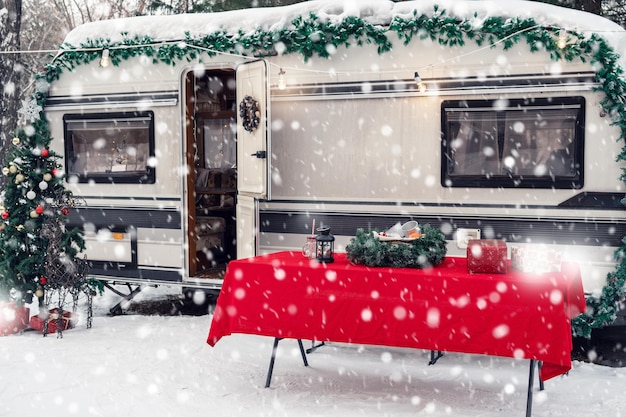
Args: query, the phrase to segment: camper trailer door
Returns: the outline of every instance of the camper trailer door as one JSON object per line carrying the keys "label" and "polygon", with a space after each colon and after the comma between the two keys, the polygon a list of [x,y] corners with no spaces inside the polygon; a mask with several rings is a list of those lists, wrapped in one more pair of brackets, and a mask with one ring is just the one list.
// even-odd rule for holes
{"label": "camper trailer door", "polygon": [[268,100],[267,63],[263,59],[238,65],[236,72],[236,90],[238,107],[237,112],[237,181],[238,195],[236,208],[237,228],[237,258],[242,258],[256,255],[258,242],[256,234],[257,229],[258,213],[256,209],[257,199],[268,197],[267,171],[268,167],[267,158],[269,153],[267,121],[269,116]]}
{"label": "camper trailer door", "polygon": [[267,177],[268,139],[267,118],[269,114],[268,103],[267,62],[263,60],[258,60],[237,65],[236,78],[237,87],[236,91],[238,107],[237,112],[237,157],[238,193],[259,198],[267,198]]}

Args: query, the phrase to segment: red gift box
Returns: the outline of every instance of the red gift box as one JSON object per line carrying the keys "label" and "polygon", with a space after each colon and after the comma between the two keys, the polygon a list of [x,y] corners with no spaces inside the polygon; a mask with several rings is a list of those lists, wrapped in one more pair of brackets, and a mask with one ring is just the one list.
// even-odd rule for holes
{"label": "red gift box", "polygon": [[467,267],[469,273],[507,273],[507,246],[505,240],[495,239],[473,239],[468,241],[467,252]]}
{"label": "red gift box", "polygon": [[0,336],[18,333],[26,329],[30,313],[30,309],[23,306],[19,307],[13,302],[0,302]]}
{"label": "red gift box", "polygon": [[[54,308],[49,311],[48,322],[48,326],[47,333],[51,334],[57,332],[58,316],[58,309]],[[69,329],[74,328],[76,319],[72,315],[71,311],[65,311],[64,309],[62,320],[63,324],[62,329],[63,331]],[[33,329],[40,331],[43,331],[44,325],[46,319],[39,316],[33,316],[30,320],[29,326]]]}

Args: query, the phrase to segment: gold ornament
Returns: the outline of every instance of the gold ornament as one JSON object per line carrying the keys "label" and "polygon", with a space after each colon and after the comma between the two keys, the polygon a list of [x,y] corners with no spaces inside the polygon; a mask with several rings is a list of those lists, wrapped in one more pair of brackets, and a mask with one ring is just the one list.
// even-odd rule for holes
{"label": "gold ornament", "polygon": [[30,217],[34,219],[35,218],[39,217],[39,214],[34,210],[33,209],[30,213]]}
{"label": "gold ornament", "polygon": [[16,228],[18,231],[22,231],[24,229],[24,225],[17,225]]}
{"label": "gold ornament", "polygon": [[44,294],[43,290],[41,289],[37,289],[35,292],[35,296],[39,298],[41,298]]}
{"label": "gold ornament", "polygon": [[17,171],[17,167],[14,165],[10,165],[9,170],[9,171],[11,174],[15,174]]}
{"label": "gold ornament", "polygon": [[12,140],[13,145],[19,145],[20,141],[19,137],[14,137]]}
{"label": "gold ornament", "polygon": [[24,181],[25,179],[24,175],[20,173],[21,174],[17,174],[15,178],[15,183],[18,184]]}
{"label": "gold ornament", "polygon": [[43,179],[48,182],[52,179],[52,175],[49,173],[47,173],[43,175]]}
{"label": "gold ornament", "polygon": [[2,172],[5,176],[9,175],[10,171],[8,167],[3,167]]}

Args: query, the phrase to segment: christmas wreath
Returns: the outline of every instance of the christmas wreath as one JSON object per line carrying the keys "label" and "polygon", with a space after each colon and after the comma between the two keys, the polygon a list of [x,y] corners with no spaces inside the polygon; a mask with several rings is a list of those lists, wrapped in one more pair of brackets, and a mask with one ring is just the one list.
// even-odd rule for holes
{"label": "christmas wreath", "polygon": [[255,131],[259,125],[260,121],[260,113],[257,101],[251,96],[246,95],[242,100],[239,106],[240,117],[241,117],[243,126],[246,131],[251,132]]}
{"label": "christmas wreath", "polygon": [[382,266],[424,268],[440,264],[445,257],[447,250],[445,236],[441,231],[425,224],[421,229],[422,236],[409,242],[396,242],[382,241],[373,233],[358,229],[355,236],[346,247],[347,257],[351,262],[368,266]]}

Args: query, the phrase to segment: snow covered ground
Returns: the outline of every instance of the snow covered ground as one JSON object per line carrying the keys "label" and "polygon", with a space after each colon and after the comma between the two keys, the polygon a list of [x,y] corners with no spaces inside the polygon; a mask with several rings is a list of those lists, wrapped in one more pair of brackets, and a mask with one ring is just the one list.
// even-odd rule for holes
{"label": "snow covered ground", "polygon": [[[0,338],[0,416],[31,417],[82,416],[185,417],[354,416],[524,416],[529,362],[483,356],[447,354],[434,366],[428,366],[429,352],[418,350],[338,344],[330,344],[309,355],[309,368],[304,368],[295,340],[281,341],[271,389],[264,388],[273,339],[265,337],[241,335],[226,336],[213,349],[205,343],[212,316],[159,316],[129,315],[109,317],[106,312],[117,300],[109,293],[96,299],[93,327],[87,330],[82,322],[59,339],[54,335],[44,338],[35,331]],[[544,392],[535,392],[533,416],[626,417],[626,368],[612,368],[576,361],[569,375],[548,381]],[[177,293],[176,288],[147,289],[138,299],[162,299]]]}

